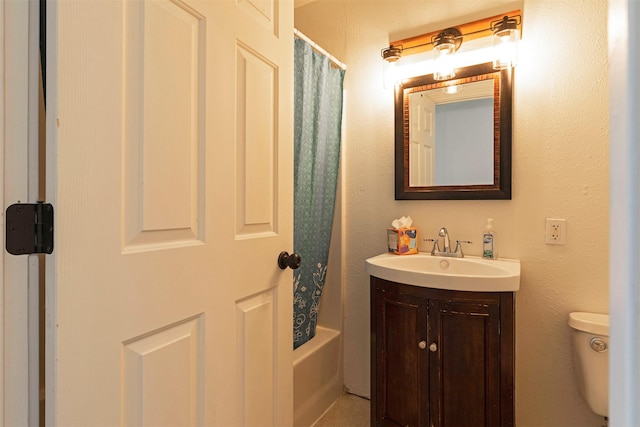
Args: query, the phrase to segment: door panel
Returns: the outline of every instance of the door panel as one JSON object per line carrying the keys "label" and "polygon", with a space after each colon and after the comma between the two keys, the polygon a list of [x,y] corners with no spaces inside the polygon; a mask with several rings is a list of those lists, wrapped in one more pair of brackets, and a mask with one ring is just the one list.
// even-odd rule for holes
{"label": "door panel", "polygon": [[429,300],[429,339],[438,343],[438,351],[430,353],[432,366],[438,367],[431,373],[431,424],[435,426],[457,426],[500,425],[500,333],[499,329],[500,309],[498,303],[492,304],[469,302],[449,302]]}
{"label": "door panel", "polygon": [[239,0],[238,5],[251,19],[253,22],[259,24],[272,34],[277,35],[278,28],[277,23],[277,15],[279,4],[279,2],[271,0]]}
{"label": "door panel", "polygon": [[237,377],[240,382],[241,402],[241,409],[239,415],[239,425],[259,426],[263,424],[265,420],[272,420],[274,416],[274,405],[273,398],[276,392],[276,377],[278,373],[274,368],[274,349],[277,337],[275,328],[276,310],[276,296],[273,291],[269,290],[237,303],[237,355],[239,362],[238,373]]}
{"label": "door panel", "polygon": [[[194,425],[201,416],[204,398],[202,385],[204,376],[203,316],[201,315],[123,343],[123,367],[124,405],[123,410],[125,425],[138,426],[146,425],[163,426]],[[175,367],[167,370],[168,366]]]}
{"label": "door panel", "polygon": [[426,339],[427,321],[427,300],[406,295],[375,289],[375,314],[377,318],[375,326],[376,345],[375,352],[377,360],[375,388],[376,386],[375,422],[385,426],[417,426],[426,425],[427,420],[421,418],[429,414],[422,408],[428,408],[428,394],[422,385],[429,378],[428,357],[419,342]]}
{"label": "door panel", "polygon": [[49,110],[58,119],[49,131],[48,179],[57,215],[56,249],[48,266],[50,322],[49,339],[47,421],[53,425],[290,425],[292,421],[292,308],[291,274],[276,267],[279,251],[292,249],[292,137],[293,5],[289,2],[266,1],[144,0],[121,1],[89,0],[81,2],[57,2],[52,8],[55,17],[50,45],[56,47],[50,63],[55,71]]}
{"label": "door panel", "polygon": [[[125,82],[125,91],[132,94],[137,92],[139,105],[125,106],[125,117],[133,109],[141,109],[142,115],[136,140],[142,159],[138,165],[142,170],[137,173],[141,190],[141,224],[144,231],[186,230],[197,231],[198,217],[198,202],[203,195],[197,191],[203,187],[198,174],[199,147],[204,144],[202,111],[199,107],[199,94],[203,89],[204,82],[200,67],[205,61],[199,38],[204,35],[204,20],[202,16],[189,10],[187,6],[164,0],[155,2],[127,2],[130,12],[125,19],[139,28],[143,40],[129,40],[129,44],[143,45],[143,52],[133,52],[128,55],[132,60],[125,63],[125,69],[132,65],[138,81]],[[142,70],[136,70],[134,55],[139,59]],[[136,9],[144,9],[140,18]]]}
{"label": "door panel", "polygon": [[436,147],[435,140],[435,116],[436,106],[434,101],[423,93],[419,92],[409,93],[410,113],[410,151],[409,155],[410,167],[410,186],[430,186],[434,184],[434,172],[435,151]]}
{"label": "door panel", "polygon": [[274,221],[276,217],[277,200],[275,200],[276,168],[275,160],[277,144],[274,121],[277,104],[276,98],[277,68],[265,58],[245,46],[239,45],[237,51],[237,82],[236,99],[237,111],[236,115],[237,127],[236,151],[237,155],[237,193],[243,196],[237,199],[237,238],[251,238],[263,233],[276,233],[276,225]]}
{"label": "door panel", "polygon": [[125,252],[187,245],[200,244],[203,238],[205,185],[204,164],[206,117],[203,103],[205,80],[205,18],[183,3],[161,0],[155,1],[126,2],[124,8],[124,47],[122,64],[124,76],[124,127],[123,131],[124,197],[123,204]]}

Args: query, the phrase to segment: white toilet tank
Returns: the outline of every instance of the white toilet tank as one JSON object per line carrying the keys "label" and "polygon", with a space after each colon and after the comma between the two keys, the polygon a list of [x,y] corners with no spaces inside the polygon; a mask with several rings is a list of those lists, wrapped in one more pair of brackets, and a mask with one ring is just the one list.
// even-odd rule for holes
{"label": "white toilet tank", "polygon": [[602,416],[608,416],[608,365],[609,315],[581,312],[574,312],[569,314],[569,324],[573,331],[573,350],[575,370],[581,395],[589,405],[593,412]]}

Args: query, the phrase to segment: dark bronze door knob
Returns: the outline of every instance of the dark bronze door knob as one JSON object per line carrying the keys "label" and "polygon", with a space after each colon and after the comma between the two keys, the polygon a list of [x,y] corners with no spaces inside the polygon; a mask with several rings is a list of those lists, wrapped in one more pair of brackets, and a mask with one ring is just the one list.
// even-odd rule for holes
{"label": "dark bronze door knob", "polygon": [[288,267],[292,269],[297,269],[301,264],[301,259],[300,255],[296,253],[292,253],[291,256],[288,252],[284,251],[279,254],[278,259],[278,265],[280,269],[285,269]]}

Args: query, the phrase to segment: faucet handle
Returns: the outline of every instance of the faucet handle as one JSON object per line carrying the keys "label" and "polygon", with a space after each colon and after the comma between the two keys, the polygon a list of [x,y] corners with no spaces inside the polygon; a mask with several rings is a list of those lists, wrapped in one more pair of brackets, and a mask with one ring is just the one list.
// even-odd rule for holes
{"label": "faucet handle", "polygon": [[428,242],[434,242],[433,249],[432,247],[431,255],[434,255],[436,252],[440,252],[438,239],[426,238],[424,238],[423,241]]}
{"label": "faucet handle", "polygon": [[465,243],[470,244],[472,243],[472,241],[466,240],[456,240],[456,247],[454,252],[457,254],[459,254],[460,257],[464,257],[464,256],[462,248],[461,243]]}

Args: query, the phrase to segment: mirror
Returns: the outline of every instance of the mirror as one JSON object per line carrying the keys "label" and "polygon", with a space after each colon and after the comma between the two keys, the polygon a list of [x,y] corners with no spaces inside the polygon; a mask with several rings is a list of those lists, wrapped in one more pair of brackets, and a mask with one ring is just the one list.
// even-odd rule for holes
{"label": "mirror", "polygon": [[456,78],[446,81],[436,81],[431,74],[408,79],[395,88],[395,175],[396,199],[511,199],[512,69],[494,71],[491,63],[457,69]]}

